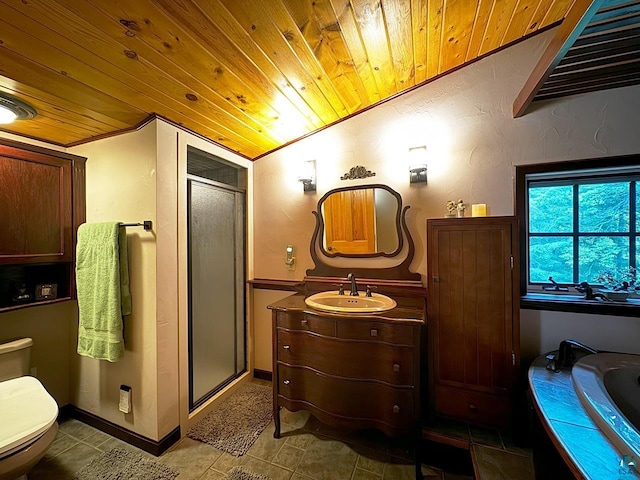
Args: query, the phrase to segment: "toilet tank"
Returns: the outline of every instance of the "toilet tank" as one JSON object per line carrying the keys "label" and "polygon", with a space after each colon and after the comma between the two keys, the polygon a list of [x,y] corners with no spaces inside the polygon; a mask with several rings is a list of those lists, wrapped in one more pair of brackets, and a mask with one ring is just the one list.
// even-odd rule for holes
{"label": "toilet tank", "polygon": [[23,376],[29,374],[30,358],[30,350],[33,343],[32,338],[23,338],[5,342],[0,344],[0,381],[6,380]]}

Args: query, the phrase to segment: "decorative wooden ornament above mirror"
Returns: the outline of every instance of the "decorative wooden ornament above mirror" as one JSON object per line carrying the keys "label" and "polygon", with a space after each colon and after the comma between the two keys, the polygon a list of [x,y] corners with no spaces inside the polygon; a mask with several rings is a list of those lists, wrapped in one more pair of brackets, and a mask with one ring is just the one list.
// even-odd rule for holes
{"label": "decorative wooden ornament above mirror", "polygon": [[421,286],[421,274],[409,272],[409,268],[415,252],[415,247],[406,224],[406,213],[410,206],[403,207],[400,194],[386,185],[374,184],[340,188],[329,191],[319,200],[317,210],[312,212],[316,219],[316,225],[310,244],[310,252],[316,268],[307,270],[307,281],[314,280],[318,277],[345,278],[349,272],[364,280],[402,281]]}

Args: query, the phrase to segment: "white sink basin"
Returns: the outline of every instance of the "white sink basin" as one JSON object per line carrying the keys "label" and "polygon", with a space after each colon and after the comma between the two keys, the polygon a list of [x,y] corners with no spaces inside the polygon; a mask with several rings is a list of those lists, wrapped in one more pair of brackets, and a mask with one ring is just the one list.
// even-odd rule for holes
{"label": "white sink basin", "polygon": [[595,423],[615,447],[624,455],[631,459],[640,459],[640,355],[611,353],[600,353],[596,355],[588,355],[582,358],[573,366],[571,375],[575,389],[581,402]]}
{"label": "white sink basin", "polygon": [[371,297],[368,297],[363,294],[356,296],[351,296],[347,293],[340,295],[338,291],[325,291],[310,296],[305,299],[305,303],[312,308],[323,311],[337,313],[377,313],[389,311],[397,306],[396,301],[384,295],[373,293]]}

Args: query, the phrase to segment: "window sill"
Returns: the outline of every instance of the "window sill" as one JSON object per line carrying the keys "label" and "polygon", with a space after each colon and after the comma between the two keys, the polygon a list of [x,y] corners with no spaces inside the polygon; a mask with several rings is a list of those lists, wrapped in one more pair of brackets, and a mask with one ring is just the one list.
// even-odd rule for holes
{"label": "window sill", "polygon": [[636,298],[627,299],[625,302],[606,302],[599,300],[584,300],[580,295],[559,295],[536,293],[530,293],[521,297],[520,303],[521,309],[543,310],[605,315],[634,317],[638,317],[640,312],[640,299]]}

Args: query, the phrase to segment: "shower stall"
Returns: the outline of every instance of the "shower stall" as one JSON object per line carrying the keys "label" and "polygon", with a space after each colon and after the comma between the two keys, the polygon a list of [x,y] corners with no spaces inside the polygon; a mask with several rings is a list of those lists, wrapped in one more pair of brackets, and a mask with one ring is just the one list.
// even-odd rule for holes
{"label": "shower stall", "polygon": [[246,170],[242,168],[190,147],[187,158],[187,196],[189,301],[188,308],[189,388],[189,411],[193,410],[246,370],[245,291],[245,248]]}

